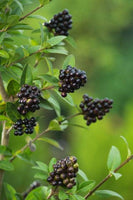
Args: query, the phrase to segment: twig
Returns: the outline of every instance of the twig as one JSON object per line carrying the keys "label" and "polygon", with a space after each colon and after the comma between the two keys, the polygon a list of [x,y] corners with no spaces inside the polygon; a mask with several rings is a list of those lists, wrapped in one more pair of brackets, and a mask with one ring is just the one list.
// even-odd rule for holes
{"label": "twig", "polygon": [[[96,187],[89,192],[89,193],[83,198],[88,199],[88,197],[90,197],[100,186],[101,188],[101,184],[102,186],[112,175],[112,173],[110,173],[97,185],[96,186]],[[132,155],[129,157],[121,164],[113,171],[115,173],[124,166],[132,159],[133,159],[133,155]]]}
{"label": "twig", "polygon": [[52,188],[50,193],[47,198],[48,199],[49,199],[55,194],[58,187],[57,185],[55,188]]}
{"label": "twig", "polygon": [[41,183],[38,181],[34,181],[26,191],[22,193],[23,200],[24,199],[26,199],[27,195],[33,190],[36,188],[41,186]]}
{"label": "twig", "polygon": [[44,6],[42,5],[41,5],[37,7],[33,10],[24,16],[19,19],[19,21],[25,20],[24,19],[38,10]]}
{"label": "twig", "polygon": [[42,91],[54,89],[56,87],[54,86],[50,86],[42,88]]}
{"label": "twig", "polygon": [[77,116],[82,115],[82,113],[77,113],[72,115],[71,115],[65,118],[64,120],[60,121],[59,120],[59,124],[60,124],[65,121],[73,118]]}
{"label": "twig", "polygon": [[[10,130],[6,129],[6,121],[3,121],[3,129],[1,139],[1,145],[6,146],[8,146],[9,138],[9,131]],[[1,197],[2,187],[4,173],[4,170],[0,170],[0,195]],[[2,154],[0,154],[0,161],[4,159],[4,155]]]}
{"label": "twig", "polygon": [[11,66],[16,63],[19,62],[20,62],[29,57],[38,53],[39,53],[45,49],[46,48],[42,48],[32,53],[27,56],[21,58],[13,62],[8,65],[7,66],[7,67]]}
{"label": "twig", "polygon": [[[29,143],[28,143],[24,146],[14,154],[14,156],[10,159],[10,163],[11,162],[16,158],[18,154],[23,152],[23,151],[29,147]],[[38,137],[39,138],[43,135],[50,131],[50,130],[48,127],[46,130],[41,133],[37,135],[35,135],[37,136],[30,141],[32,143],[36,141],[37,139],[38,141]]]}
{"label": "twig", "polygon": [[6,103],[9,99],[9,98],[5,90],[3,82],[1,75],[1,72],[0,75],[0,93],[2,97],[2,98]]}

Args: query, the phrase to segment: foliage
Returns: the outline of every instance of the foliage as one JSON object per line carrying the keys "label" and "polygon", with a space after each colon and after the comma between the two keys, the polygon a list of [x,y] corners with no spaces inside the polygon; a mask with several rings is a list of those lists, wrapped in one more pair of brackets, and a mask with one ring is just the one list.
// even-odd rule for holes
{"label": "foliage", "polygon": [[[65,58],[61,69],[65,69],[69,65],[75,66],[75,59],[74,55],[70,54],[66,48],[68,44],[75,48],[75,42],[71,36],[66,37],[61,35],[57,36],[49,32],[47,28],[40,23],[36,29],[31,25],[25,22],[25,18],[31,18],[47,20],[43,17],[45,16],[31,15],[36,11],[51,2],[48,0],[42,0],[38,1],[38,7],[26,15],[23,15],[27,5],[33,3],[32,1],[18,0],[2,0],[0,3],[0,69],[1,85],[4,89],[0,87],[1,98],[0,103],[0,121],[2,124],[2,131],[0,151],[1,156],[0,163],[1,174],[5,171],[11,171],[15,170],[14,167],[13,160],[17,158],[29,163],[35,171],[34,179],[41,179],[41,186],[38,187],[29,191],[25,199],[28,200],[33,199],[49,199],[53,200],[57,198],[63,200],[63,199],[78,200],[86,199],[93,194],[102,197],[116,197],[123,200],[123,197],[117,193],[111,190],[99,190],[100,183],[97,188],[95,180],[90,180],[84,172],[80,169],[78,172],[78,176],[76,179],[76,185],[71,189],[66,189],[62,187],[56,188],[55,189],[47,183],[48,174],[53,171],[53,166],[56,162],[56,158],[52,158],[48,165],[40,161],[32,161],[32,154],[36,149],[35,141],[41,141],[47,143],[63,151],[63,147],[55,140],[44,136],[45,133],[57,131],[65,131],[71,124],[70,119],[80,114],[79,110],[76,106],[70,93],[66,98],[62,98],[58,91],[59,83],[59,69],[52,67],[58,53],[59,57],[64,54]],[[30,136],[26,137],[26,144],[22,147],[20,142],[18,150],[11,149],[7,148],[8,138],[6,136],[3,144],[3,137],[13,133],[12,128],[14,123],[19,119],[24,119],[17,110],[18,102],[17,94],[20,90],[23,84],[36,85],[41,91],[40,106],[42,110],[54,110],[56,117],[49,121],[46,130],[41,132],[39,128],[40,124],[38,123],[35,130],[36,134],[35,136]],[[128,149],[128,156],[125,162],[121,164],[121,157],[120,152],[117,147],[112,146],[108,156],[107,165],[108,170],[107,181],[113,175],[117,181],[121,176],[117,171],[133,158],[131,151],[125,138],[122,137]],[[24,199],[23,194],[19,194],[10,184],[4,182],[4,196],[6,195],[7,200],[13,199],[18,200]],[[60,97],[69,106],[76,109],[77,113],[72,116],[62,116],[61,112]],[[39,68],[41,62],[45,63],[47,69],[40,73]],[[42,117],[40,112],[37,117],[38,121]],[[30,113],[25,116],[27,117],[34,115]],[[21,44],[16,43],[19,39]],[[103,179],[103,184],[106,180],[106,179]],[[80,125],[74,125],[80,127]],[[2,185],[2,178],[1,180],[0,179]]]}

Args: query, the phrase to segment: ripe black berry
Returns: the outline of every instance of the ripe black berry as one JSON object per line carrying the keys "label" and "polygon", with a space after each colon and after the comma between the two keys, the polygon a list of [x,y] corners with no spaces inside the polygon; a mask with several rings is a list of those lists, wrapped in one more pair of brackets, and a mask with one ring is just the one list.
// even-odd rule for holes
{"label": "ripe black berry", "polygon": [[69,35],[68,31],[72,28],[72,19],[71,21],[72,16],[70,15],[68,10],[66,8],[65,10],[55,15],[54,16],[50,21],[49,23],[45,22],[47,23],[44,23],[44,27],[45,26],[50,30],[48,31],[53,31],[54,29],[54,35],[63,35],[67,36]]}
{"label": "ripe black berry", "polygon": [[17,121],[13,126],[14,130],[15,128],[14,135],[18,136],[16,135],[23,135],[24,133],[28,134],[32,134],[34,132],[34,128],[36,125],[36,119],[33,117],[29,119],[23,119],[25,120],[19,119]]}
{"label": "ripe black berry", "polygon": [[77,171],[78,173],[78,167],[77,158],[73,156],[67,157],[61,160],[57,161],[57,163],[53,165],[53,172],[51,172],[49,178],[48,176],[47,180],[51,185],[56,186],[62,186],[67,188],[70,189],[76,184],[75,178],[76,176]]}
{"label": "ripe black berry", "polygon": [[61,93],[62,97],[66,97],[67,95],[67,93],[72,93],[76,90],[78,89],[86,83],[87,79],[87,77],[85,71],[81,71],[81,70],[74,67],[71,67],[69,64],[66,69],[62,70],[60,70],[59,79],[60,79],[59,86],[59,90]]}
{"label": "ripe black berry", "polygon": [[92,122],[93,123],[97,121],[97,119],[99,120],[103,119],[103,116],[110,111],[111,107],[112,109],[113,100],[111,100],[107,98],[101,100],[99,99],[94,99],[91,97],[90,97],[86,94],[84,95],[83,96],[83,100],[80,104],[79,106],[81,109],[84,116],[84,119],[88,121],[85,123],[89,126]]}
{"label": "ripe black berry", "polygon": [[18,111],[21,115],[25,115],[27,112],[32,111],[30,112],[34,112],[39,109],[40,109],[39,102],[40,104],[39,96],[40,98],[40,90],[35,86],[30,86],[26,84],[22,86],[19,93],[18,92],[17,96],[19,99],[20,107],[19,105],[17,109]]}

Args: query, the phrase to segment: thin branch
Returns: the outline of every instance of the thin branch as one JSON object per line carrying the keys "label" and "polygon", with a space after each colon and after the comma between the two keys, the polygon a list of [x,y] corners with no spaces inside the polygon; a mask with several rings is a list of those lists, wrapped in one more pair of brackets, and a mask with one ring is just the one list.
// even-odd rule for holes
{"label": "thin branch", "polygon": [[65,118],[64,120],[60,121],[59,120],[59,124],[60,124],[65,121],[73,118],[77,116],[82,115],[82,113],[77,113],[72,115],[71,115]]}
{"label": "thin branch", "polygon": [[51,90],[55,88],[55,86],[47,86],[49,87],[45,87],[40,90],[44,91],[47,90]]}
{"label": "thin branch", "polygon": [[[9,138],[9,133],[8,135],[9,131],[10,130],[6,129],[6,121],[3,121],[3,128],[1,138],[1,145],[4,146],[8,146]],[[4,170],[0,170],[0,197],[1,195],[2,190],[3,178],[4,174]],[[4,155],[2,154],[0,154],[0,161],[4,159]]]}
{"label": "thin branch", "polygon": [[54,187],[56,188],[52,188],[50,193],[47,198],[48,199],[50,199],[54,194],[55,196],[58,186]]}
{"label": "thin branch", "polygon": [[[21,149],[17,151],[15,155],[10,159],[10,163],[11,162],[16,158],[19,153],[21,153],[29,147],[29,143],[26,144],[26,145],[21,148]],[[51,130],[48,128],[46,130],[41,133],[37,135],[36,136],[36,137],[31,140],[30,143],[32,143],[36,141],[37,139],[38,141],[38,137],[39,138]]]}
{"label": "thin branch", "polygon": [[[89,193],[83,198],[88,199],[88,197],[90,197],[100,186],[101,188],[101,184],[102,186],[111,176],[112,178],[112,173],[110,173],[97,185],[96,186],[96,187],[89,192]],[[129,157],[121,164],[113,171],[115,173],[124,166],[132,159],[133,159],[133,155],[132,155]]]}
{"label": "thin branch", "polygon": [[32,53],[27,56],[21,58],[13,62],[8,65],[7,66],[7,67],[11,66],[16,63],[20,62],[29,57],[38,53],[39,53],[45,49],[46,48],[42,48]]}
{"label": "thin branch", "polygon": [[41,183],[38,181],[34,181],[26,191],[22,193],[23,200],[24,199],[26,199],[27,195],[33,190],[36,188],[41,186]]}
{"label": "thin branch", "polygon": [[19,21],[22,21],[23,20],[38,10],[44,6],[42,5],[41,5],[37,7],[33,10],[24,16],[19,19]]}
{"label": "thin branch", "polygon": [[3,82],[1,75],[1,72],[0,74],[0,93],[4,101],[6,102],[10,99],[9,98],[5,90]]}

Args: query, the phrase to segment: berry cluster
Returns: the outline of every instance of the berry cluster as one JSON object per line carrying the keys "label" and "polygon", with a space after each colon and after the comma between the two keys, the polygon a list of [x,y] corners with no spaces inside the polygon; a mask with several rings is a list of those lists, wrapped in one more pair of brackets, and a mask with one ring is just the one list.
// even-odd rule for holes
{"label": "berry cluster", "polygon": [[28,111],[34,112],[39,109],[40,109],[39,102],[40,104],[39,96],[40,98],[40,90],[35,86],[31,86],[26,84],[22,86],[19,93],[18,92],[17,96],[19,99],[20,106],[17,109],[20,114],[24,115],[28,112],[30,112]]}
{"label": "berry cluster", "polygon": [[67,188],[70,189],[75,185],[76,185],[76,181],[75,180],[76,174],[78,171],[78,167],[77,158],[73,156],[69,156],[71,157],[67,157],[61,160],[57,161],[57,163],[53,165],[54,171],[50,173],[50,175],[47,180],[51,185],[56,186],[62,186]]}
{"label": "berry cluster", "polygon": [[34,126],[36,126],[36,119],[33,117],[29,119],[26,118],[22,120],[23,119],[18,119],[17,121],[13,126],[14,130],[15,128],[14,135],[19,136],[23,135],[24,133],[28,134],[32,134],[34,130]]}
{"label": "berry cluster", "polygon": [[96,122],[97,119],[101,120],[106,113],[108,113],[111,108],[112,108],[113,100],[110,100],[107,98],[101,100],[99,99],[94,99],[91,97],[90,97],[86,94],[84,95],[83,96],[83,100],[80,104],[80,109],[81,107],[84,117],[84,119],[87,120],[87,125],[91,125],[89,124]]}
{"label": "berry cluster", "polygon": [[69,64],[65,70],[60,70],[59,79],[60,79],[59,86],[59,90],[61,93],[62,97],[66,97],[67,95],[67,93],[73,93],[75,89],[76,90],[79,89],[82,85],[83,87],[87,80],[87,77],[85,71],[81,71],[80,69],[76,69],[75,67],[71,67]]}
{"label": "berry cluster", "polygon": [[61,12],[55,15],[54,16],[50,21],[48,24],[47,22],[43,24],[51,31],[54,30],[54,34],[57,35],[63,35],[68,36],[69,32],[68,34],[68,30],[72,28],[72,19],[71,21],[72,16],[70,15],[68,10],[66,9]]}

